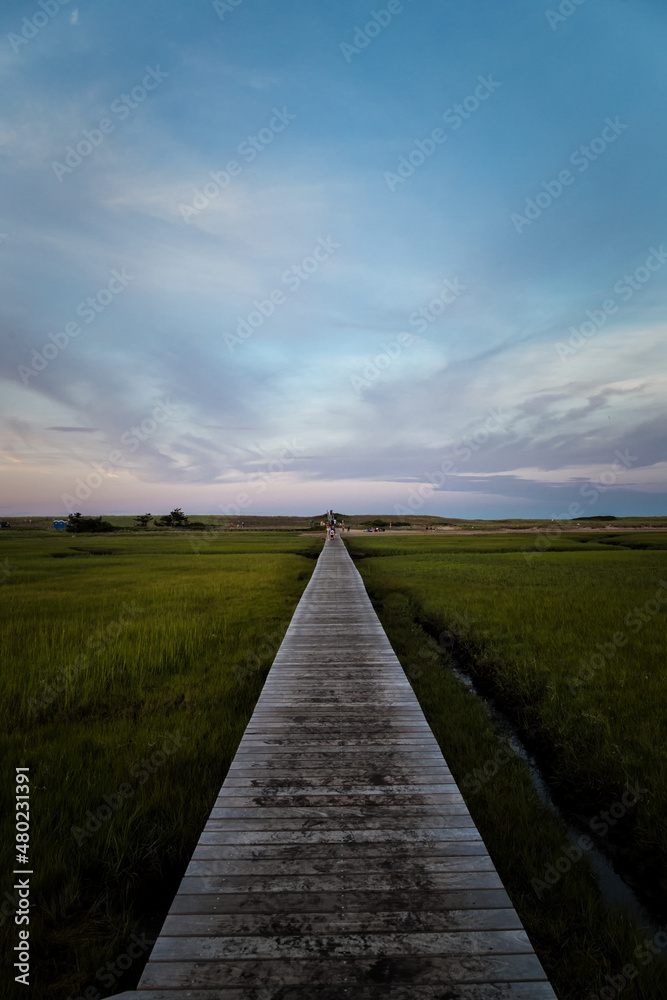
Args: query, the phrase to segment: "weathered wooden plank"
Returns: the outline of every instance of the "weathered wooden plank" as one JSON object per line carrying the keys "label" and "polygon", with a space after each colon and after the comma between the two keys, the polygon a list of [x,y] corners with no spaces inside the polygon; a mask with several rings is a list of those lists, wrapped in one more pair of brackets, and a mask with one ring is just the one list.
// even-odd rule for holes
{"label": "weathered wooden plank", "polygon": [[[371,987],[339,985],[331,988],[314,986],[290,987],[289,992],[283,991],[280,1000],[382,1000],[387,997],[393,1000],[491,1000],[554,1000],[554,992],[547,982],[533,982],[519,983],[497,982],[485,984],[448,984],[444,994],[442,985],[431,986],[383,984],[375,984]],[[276,1000],[275,986],[257,987],[231,987],[226,989],[218,986],[209,990],[163,990],[128,992],[115,996],[113,1000]]]}
{"label": "weathered wooden plank", "polygon": [[[335,668],[336,680],[330,680],[331,666],[325,671],[308,669],[304,667],[287,670],[280,669],[280,679],[266,682],[261,695],[262,701],[288,690],[290,694],[309,693],[338,695],[342,692],[349,695],[353,690],[363,694],[384,695],[397,692],[406,695],[411,694],[412,688],[405,675],[401,678],[394,672],[378,664],[373,664],[373,675],[360,679],[360,664],[349,664]],[[310,688],[314,684],[318,685],[316,690]],[[367,663],[363,669],[369,669]]]}
{"label": "weathered wooden plank", "polygon": [[421,792],[426,793],[432,791],[439,794],[449,789],[453,791],[458,787],[451,781],[444,781],[436,783],[425,783],[414,782],[410,784],[385,784],[369,785],[361,780],[356,782],[346,780],[345,784],[333,782],[329,784],[324,783],[327,779],[319,780],[305,776],[301,779],[265,782],[261,783],[256,780],[227,777],[225,786],[236,791],[245,790],[256,794],[261,791],[267,797],[305,793],[310,795],[334,793],[343,796],[349,794],[382,795],[386,792],[395,795],[403,794],[410,795]]}
{"label": "weathered wooden plank", "polygon": [[375,731],[369,724],[363,725],[363,719],[354,721],[343,718],[317,718],[314,714],[309,716],[303,715],[288,723],[267,722],[259,728],[254,728],[250,731],[249,736],[258,735],[265,737],[275,736],[283,740],[295,737],[306,739],[316,738],[330,740],[341,740],[345,743],[349,740],[364,739],[368,740],[374,736],[382,738],[427,739],[431,736],[430,731],[421,724],[404,724],[397,720],[388,719],[382,729]]}
{"label": "weathered wooden plank", "polygon": [[[383,818],[379,817],[338,819],[334,825],[341,834],[352,834],[356,832],[383,832],[384,838],[395,833],[415,834],[431,831],[445,831],[449,834],[457,830],[466,830],[477,833],[470,816],[427,817],[423,818],[409,815],[405,817]],[[288,818],[257,820],[216,819],[212,818],[207,824],[204,832],[227,831],[231,834],[267,835],[271,836],[291,833],[309,835],[319,832],[332,832],[332,821],[326,818],[294,819]]]}
{"label": "weathered wooden plank", "polygon": [[321,765],[332,766],[336,761],[345,765],[368,766],[372,763],[385,761],[389,764],[422,764],[426,766],[442,766],[448,770],[437,745],[424,742],[412,745],[406,742],[373,746],[370,742],[363,745],[363,754],[359,753],[360,745],[332,744],[317,744],[306,754],[303,748],[309,741],[302,741],[296,750],[292,743],[283,743],[275,747],[245,745],[235,756],[230,767],[234,769],[240,766],[257,766],[263,762],[295,765],[306,770]]}
{"label": "weathered wooden plank", "polygon": [[[303,772],[315,769],[350,768],[361,768],[374,771],[385,769],[399,763],[411,770],[427,767],[440,766],[436,754],[430,750],[418,748],[411,751],[406,748],[368,751],[364,748],[363,753],[359,754],[359,747],[349,748],[331,748],[327,750],[311,751],[307,754],[287,749],[282,752],[268,753],[264,750],[254,752],[246,750],[235,757],[227,773],[231,775],[244,770],[260,771],[264,769],[274,771],[280,768],[293,770],[298,767]],[[444,764],[443,769],[452,777],[449,771]],[[302,761],[306,755],[308,760]]]}
{"label": "weathered wooden plank", "polygon": [[[368,988],[370,983],[416,985],[464,983],[492,983],[496,981],[532,982],[544,980],[544,974],[536,956],[530,955],[467,956],[380,956],[343,961],[339,958],[253,960],[249,969],[250,962],[241,960],[194,962],[149,961],[141,981],[141,988],[218,988],[220,983],[247,988],[251,984],[256,987],[260,985],[285,988],[294,986],[311,987],[323,984],[349,986],[362,984]],[[487,997],[494,995],[489,991]]]}
{"label": "weathered wooden plank", "polygon": [[[329,669],[323,670],[322,665],[304,664],[286,665],[278,659],[280,674],[269,675],[263,689],[261,697],[265,697],[267,692],[280,691],[285,685],[298,689],[304,688],[304,682],[313,680],[321,684],[323,691],[335,690],[342,687],[348,690],[353,687],[363,690],[373,690],[382,691],[387,682],[394,688],[410,690],[411,686],[405,674],[400,672],[396,666],[387,659],[380,663],[375,662],[371,673],[360,674],[361,664],[344,664],[333,672]],[[364,668],[368,670],[368,665],[364,661]],[[324,648],[320,642],[320,649]]]}
{"label": "weathered wooden plank", "polygon": [[291,742],[300,742],[305,743],[326,741],[329,746],[361,746],[378,741],[385,741],[390,745],[407,742],[432,745],[433,735],[422,726],[392,725],[388,723],[380,729],[375,728],[368,724],[362,729],[357,724],[350,726],[344,720],[323,723],[302,721],[291,726],[269,724],[246,732],[247,739],[275,740],[276,746]]}
{"label": "weathered wooden plank", "polygon": [[256,806],[264,808],[312,807],[323,808],[334,806],[341,808],[353,808],[361,806],[367,809],[379,809],[396,806],[409,810],[411,806],[428,806],[432,808],[463,803],[463,798],[459,791],[450,791],[439,794],[426,794],[369,796],[349,794],[341,805],[340,796],[323,794],[316,795],[302,794],[282,796],[278,804],[271,798],[254,791],[250,794],[241,794],[237,791],[227,794],[220,794],[215,803],[217,808],[240,808]]}
{"label": "weathered wooden plank", "polygon": [[[280,873],[285,876],[342,875],[375,874],[385,872],[395,867],[395,860],[381,857],[345,858],[334,858],[306,859],[300,856],[296,859],[280,861]],[[496,872],[489,855],[466,855],[435,858],[403,858],[401,868],[403,876],[413,872],[427,875],[444,872]],[[239,876],[244,875],[263,876],[272,875],[276,870],[275,859],[209,859],[192,859],[186,870],[186,876]]]}
{"label": "weathered wooden plank", "polygon": [[227,859],[290,860],[298,857],[307,860],[327,858],[348,859],[381,859],[388,864],[402,863],[414,858],[465,857],[487,855],[486,848],[482,840],[469,841],[442,841],[435,843],[393,843],[386,841],[376,844],[319,844],[315,843],[281,844],[197,844],[191,859]]}
{"label": "weathered wooden plank", "polygon": [[475,826],[425,829],[420,827],[416,829],[371,829],[364,827],[357,829],[305,829],[296,831],[292,830],[257,830],[239,831],[229,829],[227,824],[208,822],[200,837],[199,844],[243,843],[268,844],[339,843],[375,844],[384,843],[430,843],[468,841],[481,841],[480,835]]}
{"label": "weathered wooden plank", "polygon": [[354,731],[364,734],[376,732],[391,735],[395,733],[417,733],[432,737],[432,733],[423,716],[420,718],[416,712],[387,711],[382,713],[382,724],[378,723],[377,718],[369,718],[367,714],[357,711],[354,706],[346,706],[346,710],[333,711],[307,712],[285,708],[282,712],[282,718],[278,709],[274,712],[268,709],[252,717],[248,725],[250,734],[256,731],[269,734],[275,730],[288,731],[305,725],[315,729],[321,724],[339,725],[343,731]]}
{"label": "weathered wooden plank", "polygon": [[[409,815],[414,819],[424,818],[428,816],[440,819],[444,816],[464,815],[469,816],[467,808],[464,804],[440,805],[436,811],[433,807],[409,804],[405,808],[384,805],[380,796],[380,803],[376,807],[358,806],[349,808],[335,805],[319,808],[315,806],[305,807],[293,806],[282,808],[278,806],[237,808],[216,807],[210,819],[253,820],[261,825],[270,826],[270,820],[288,818],[308,819],[341,820],[346,822],[353,818],[362,820],[370,816],[379,819],[402,819]],[[276,801],[273,797],[269,799],[272,803]]]}
{"label": "weathered wooden plank", "polygon": [[[324,784],[338,784],[342,781],[357,780],[367,783],[373,778],[373,783],[384,785],[402,783],[432,784],[443,780],[454,785],[454,780],[448,768],[443,764],[428,762],[421,766],[414,763],[397,763],[392,766],[382,766],[382,762],[370,760],[365,762],[354,759],[337,758],[329,763],[321,762],[319,766],[305,767],[299,772],[308,780],[315,780]],[[295,769],[276,759],[272,767],[263,762],[251,767],[241,764],[228,771],[228,780],[250,779],[254,781],[285,779],[293,778]]]}
{"label": "weathered wooden plank", "polygon": [[223,959],[254,960],[282,959],[291,961],[310,958],[315,955],[325,955],[329,958],[354,959],[382,954],[390,956],[445,956],[524,955],[533,951],[524,930],[495,931],[497,930],[425,933],[342,934],[338,935],[230,936],[172,937],[160,936],[152,952],[152,961],[214,961]]}
{"label": "weathered wooden plank", "polygon": [[315,750],[327,750],[331,752],[351,752],[358,753],[360,749],[364,751],[397,750],[403,748],[410,752],[418,753],[422,747],[425,752],[433,752],[437,744],[432,736],[419,736],[383,735],[379,733],[372,735],[358,735],[354,737],[329,739],[325,741],[320,731],[312,735],[303,735],[297,732],[274,737],[262,733],[257,736],[246,731],[243,741],[243,753],[250,754],[274,749],[278,753],[282,751],[289,752],[299,751],[305,753]]}
{"label": "weathered wooden plank", "polygon": [[308,913],[281,912],[277,913],[171,914],[166,919],[161,933],[162,937],[197,937],[268,936],[332,934],[364,934],[371,926],[374,933],[431,933],[464,931],[505,930],[521,930],[521,924],[512,907],[501,909],[473,909],[382,912],[373,910]]}
{"label": "weathered wooden plank", "polygon": [[[310,805],[298,804],[298,796],[264,796],[246,797],[245,804],[232,806],[238,797],[219,797],[215,806],[216,815],[209,818],[240,818],[247,819],[263,817],[307,817],[315,816],[332,818],[338,817],[429,816],[439,817],[455,815],[469,815],[467,806],[458,800],[454,792],[447,801],[440,801],[437,805],[424,800],[426,796],[392,796],[392,803],[386,802],[383,796],[345,796],[340,803],[331,802],[332,796],[313,796]],[[317,797],[326,800],[320,806],[317,802]],[[354,803],[348,805],[349,798],[355,798]],[[447,796],[441,795],[440,800],[446,800]]]}
{"label": "weathered wooden plank", "polygon": [[[289,732],[292,727],[299,728],[307,726],[315,730],[328,727],[338,729],[344,734],[348,732],[365,733],[369,713],[367,708],[354,705],[354,708],[339,715],[338,710],[332,711],[324,706],[320,708],[312,707],[303,707],[297,709],[291,706],[268,706],[256,718],[252,732],[259,726],[266,732],[278,730]],[[420,732],[426,735],[429,731],[425,721],[420,720],[418,714],[402,715],[401,706],[388,705],[383,707],[386,720],[384,730],[390,732]]]}
{"label": "weathered wooden plank", "polygon": [[[188,894],[238,892],[301,892],[330,893],[343,891],[345,886],[341,875],[314,875],[310,876],[284,875],[281,868],[276,868],[276,874],[265,875],[205,876],[184,876],[179,891]],[[357,886],[370,892],[377,891],[420,889],[488,889],[501,888],[502,884],[495,870],[487,872],[472,873],[464,872],[416,872],[405,873],[401,871],[368,873],[354,880]]]}
{"label": "weathered wooden plank", "polygon": [[212,814],[205,828],[207,833],[217,828],[237,832],[261,831],[266,832],[288,832],[338,829],[342,832],[350,832],[358,830],[401,831],[436,829],[453,830],[459,828],[475,829],[470,814],[443,816],[417,816],[408,814],[383,817],[374,814],[364,817],[337,817],[334,825],[330,818],[314,816],[306,819],[285,817],[281,818],[260,817],[252,820],[224,818]]}
{"label": "weathered wooden plank", "polygon": [[457,787],[452,776],[446,769],[432,768],[397,768],[389,769],[375,768],[371,765],[367,768],[359,767],[351,764],[347,767],[338,764],[327,769],[304,769],[295,780],[295,768],[284,768],[277,764],[275,769],[238,769],[228,772],[227,780],[231,789],[246,786],[257,788],[264,788],[269,792],[276,788],[292,787],[298,779],[301,788],[304,784],[314,788],[366,786],[379,787],[413,786],[443,784],[453,788]]}
{"label": "weathered wooden plank", "polygon": [[[317,690],[306,691],[295,688],[285,687],[265,694],[259,707],[261,713],[270,711],[272,715],[281,711],[290,712],[307,710],[322,714],[333,713],[343,706],[347,709],[351,693],[343,689],[328,692]],[[354,703],[354,711],[359,717],[368,705],[382,705],[384,709],[404,709],[411,711],[413,706],[410,689],[405,689],[386,683],[383,690],[358,691]]]}
{"label": "weathered wooden plank", "polygon": [[413,885],[408,891],[397,890],[369,892],[345,889],[343,910],[341,893],[260,893],[190,894],[178,892],[170,909],[170,914],[272,914],[333,913],[340,916],[358,913],[390,913],[408,910],[412,913],[461,910],[504,909],[513,910],[505,889],[443,890],[417,890]]}

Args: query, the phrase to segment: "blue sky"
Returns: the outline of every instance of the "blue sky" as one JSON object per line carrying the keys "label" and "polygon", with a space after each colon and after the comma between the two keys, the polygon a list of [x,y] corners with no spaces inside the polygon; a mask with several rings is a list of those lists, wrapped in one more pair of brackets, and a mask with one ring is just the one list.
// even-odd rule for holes
{"label": "blue sky", "polygon": [[0,114],[2,330],[0,440],[3,487],[0,514],[161,513],[177,505],[196,513],[414,512],[467,517],[667,514],[665,445],[667,257],[664,105],[667,10],[659,0],[590,0],[553,3],[519,0],[344,2],[68,0],[8,1],[0,14],[0,75],[4,97]]}

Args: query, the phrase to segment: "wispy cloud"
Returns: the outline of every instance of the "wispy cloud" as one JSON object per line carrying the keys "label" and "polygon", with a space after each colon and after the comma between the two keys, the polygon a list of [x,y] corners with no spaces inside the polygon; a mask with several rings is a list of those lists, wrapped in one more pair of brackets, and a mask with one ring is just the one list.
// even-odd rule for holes
{"label": "wispy cloud", "polygon": [[[209,7],[164,1],[157,19],[143,7],[120,0],[53,19],[30,40],[0,51],[0,73],[10,84],[0,120],[0,164],[7,196],[0,237],[0,373],[4,387],[0,426],[8,492],[18,509],[54,511],[71,482],[116,450],[123,456],[89,502],[97,511],[178,502],[212,510],[254,473],[258,446],[270,455],[296,437],[303,451],[260,500],[266,510],[324,507],[334,495],[345,509],[388,509],[449,461],[447,479],[430,486],[423,510],[537,513],[599,473],[617,449],[630,448],[637,461],[608,497],[625,510],[657,509],[664,491],[665,310],[667,268],[654,274],[565,362],[555,349],[664,238],[659,228],[665,209],[659,79],[664,70],[655,12],[609,5],[573,19],[567,31],[578,58],[517,0],[508,8],[484,3],[484,21],[429,0],[347,64],[338,48],[367,10],[314,9],[302,0],[279,12],[246,5],[222,24]],[[625,136],[517,239],[509,215],[611,114],[631,123]],[[425,137],[482,73],[493,72],[503,87],[392,195],[383,171]],[[136,279],[25,387],[17,368],[57,339],[82,302],[104,287],[112,270],[124,267]],[[232,353],[224,337],[300,269],[299,287]],[[122,442],[166,398],[179,410],[130,450]],[[82,140],[94,144],[74,173],[59,184],[51,163]],[[96,146],[93,140],[114,99],[126,94],[130,114]],[[132,90],[161,59],[170,78],[148,96]],[[340,248],[320,267],[309,262],[318,239],[332,237]],[[451,303],[441,298],[445,281],[467,288]],[[587,96],[574,106],[560,84],[566,66],[573,93]],[[21,30],[21,21],[4,11],[6,33]],[[296,115],[281,132],[275,110]],[[501,425],[489,433],[489,414],[502,415]],[[516,51],[532,51],[534,60],[517,60]]]}

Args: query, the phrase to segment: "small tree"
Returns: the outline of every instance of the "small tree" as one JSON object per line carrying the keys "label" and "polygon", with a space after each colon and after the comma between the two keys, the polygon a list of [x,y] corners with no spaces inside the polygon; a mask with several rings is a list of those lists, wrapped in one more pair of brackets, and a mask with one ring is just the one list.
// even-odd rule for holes
{"label": "small tree", "polygon": [[171,511],[169,515],[172,520],[172,524],[176,527],[185,527],[188,523],[188,518],[183,512],[181,508],[176,508]]}
{"label": "small tree", "polygon": [[157,526],[161,527],[165,526],[170,527],[185,527],[188,523],[188,517],[183,512],[181,508],[176,508],[167,515],[162,516],[159,520],[155,520],[154,522]]}
{"label": "small tree", "polygon": [[96,518],[90,517],[84,517],[81,513],[77,512],[69,515],[67,526],[66,530],[71,533],[91,533],[112,532],[117,529],[110,522],[102,520],[101,516]]}
{"label": "small tree", "polygon": [[146,514],[135,517],[135,521],[143,528],[146,529],[153,514],[149,513],[144,513]]}

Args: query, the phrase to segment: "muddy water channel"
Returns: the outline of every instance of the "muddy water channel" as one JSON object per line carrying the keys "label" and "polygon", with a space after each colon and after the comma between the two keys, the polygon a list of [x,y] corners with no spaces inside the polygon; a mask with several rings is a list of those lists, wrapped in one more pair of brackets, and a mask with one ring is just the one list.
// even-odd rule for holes
{"label": "muddy water channel", "polygon": [[[626,800],[614,804],[608,813],[601,812],[585,820],[562,807],[554,800],[538,761],[525,745],[513,724],[488,696],[479,690],[472,678],[462,665],[453,658],[448,667],[476,697],[481,699],[494,726],[501,747],[508,747],[526,762],[533,785],[541,800],[564,824],[570,844],[554,867],[544,870],[544,890],[556,882],[585,855],[589,858],[601,893],[607,902],[632,914],[648,938],[663,937],[667,914],[667,903],[655,895],[653,887],[645,885],[631,873],[609,857],[610,845],[603,840],[607,831],[634,803],[631,789],[626,794]],[[494,776],[490,773],[483,776],[487,780]],[[534,889],[539,893],[541,887],[537,884]],[[495,763],[490,762],[489,766],[492,771]],[[507,752],[499,748],[499,755]],[[661,955],[667,965],[667,958]]]}

